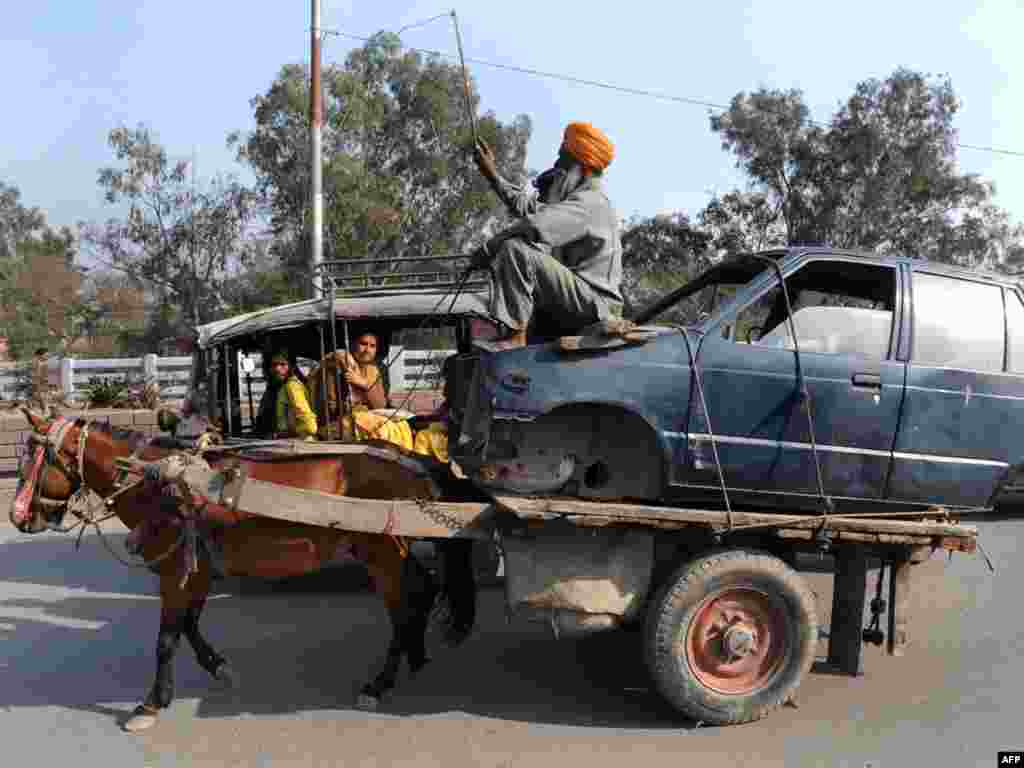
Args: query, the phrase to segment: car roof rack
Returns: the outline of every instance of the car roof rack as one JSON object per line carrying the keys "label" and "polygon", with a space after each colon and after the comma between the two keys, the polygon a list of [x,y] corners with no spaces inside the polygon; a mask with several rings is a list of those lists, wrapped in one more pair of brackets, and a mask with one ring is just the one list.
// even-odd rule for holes
{"label": "car roof rack", "polygon": [[[374,291],[413,288],[453,289],[461,285],[462,271],[455,262],[467,260],[465,256],[433,256],[427,257],[366,258],[323,261],[321,268],[326,288],[333,286],[336,297],[351,296]],[[463,289],[484,287],[487,283],[486,274],[477,272],[463,284]]]}

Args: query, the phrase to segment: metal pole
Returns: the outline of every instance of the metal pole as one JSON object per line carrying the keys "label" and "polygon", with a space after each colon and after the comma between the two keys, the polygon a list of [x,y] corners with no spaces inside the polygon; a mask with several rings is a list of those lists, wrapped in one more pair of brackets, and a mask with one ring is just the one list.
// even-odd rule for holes
{"label": "metal pole", "polygon": [[323,422],[321,426],[327,426],[329,422],[329,405],[326,370],[327,360],[325,345],[324,326],[320,325],[319,330],[321,375],[320,376],[320,391],[321,413],[318,414],[318,419]]}
{"label": "metal pole", "polygon": [[[340,368],[337,363],[337,357],[335,353],[334,375],[335,380],[338,414],[337,421],[340,441],[344,436],[343,431],[345,410],[342,406],[342,378]],[[332,285],[329,296],[329,307],[330,339],[333,354],[338,350],[335,308],[335,292]],[[345,382],[346,390],[346,404],[348,400],[347,381]],[[353,436],[355,435],[354,422],[353,420]]]}
{"label": "metal pole", "polygon": [[323,244],[322,239],[323,219],[322,166],[322,106],[321,81],[321,0],[312,0],[311,49],[310,119],[311,135],[311,201],[312,205],[311,240],[311,268],[314,286],[314,298],[318,298],[322,293],[322,281],[321,268],[323,260]]}
{"label": "metal pole", "polygon": [[[352,435],[354,440],[358,440],[358,433],[355,426],[350,383],[345,379],[344,384],[346,410],[352,419]],[[345,351],[347,356],[352,354],[350,345],[348,320],[346,318],[343,322]],[[342,380],[340,370],[337,366],[335,369],[338,377],[339,387]]]}
{"label": "metal pole", "polygon": [[229,345],[224,345],[225,362],[224,366],[225,374],[225,396],[226,412],[225,416],[226,422],[226,436],[230,437],[233,433],[233,406],[231,382],[232,382],[232,372],[231,368],[233,360],[232,350]]}
{"label": "metal pole", "polygon": [[470,124],[472,136],[475,145],[478,141],[477,129],[475,117],[471,102],[471,94],[467,71],[464,58],[461,36],[456,12],[452,9],[451,14],[456,35],[457,46],[459,55],[463,78],[465,102],[467,114]]}
{"label": "metal pole", "polygon": [[247,370],[246,374],[246,378],[248,397],[248,401],[250,410],[249,415],[249,426],[251,432],[255,419],[252,390],[251,375]]}

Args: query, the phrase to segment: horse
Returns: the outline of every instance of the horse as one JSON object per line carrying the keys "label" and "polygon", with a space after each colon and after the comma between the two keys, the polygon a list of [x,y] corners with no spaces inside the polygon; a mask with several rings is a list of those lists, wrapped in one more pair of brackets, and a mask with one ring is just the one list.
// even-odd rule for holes
{"label": "horse", "polygon": [[[100,504],[132,531],[126,543],[159,577],[161,611],[156,650],[156,675],[152,687],[122,726],[131,732],[155,726],[160,710],[170,707],[174,693],[173,662],[182,634],[188,639],[203,670],[229,686],[235,679],[229,661],[207,642],[198,626],[215,575],[237,575],[278,578],[316,571],[341,552],[365,562],[376,592],[385,600],[393,634],[378,674],[360,688],[357,707],[375,710],[384,695],[395,687],[403,656],[413,677],[429,661],[424,640],[432,614],[444,625],[444,643],[455,647],[468,637],[475,621],[475,585],[471,562],[471,540],[449,539],[440,548],[443,577],[438,577],[414,557],[401,539],[390,535],[359,533],[276,520],[235,512],[227,519],[188,520],[182,516],[182,500],[146,481],[125,485],[124,471],[115,465],[115,459],[129,457],[147,462],[169,457],[180,443],[81,419],[49,418],[22,408],[35,433],[29,436],[29,457],[35,452],[35,467],[23,476],[10,512],[11,522],[23,533],[68,529],[63,522],[69,507],[84,523],[96,519],[94,513],[80,511],[92,494],[103,500]],[[305,489],[370,498],[428,498],[439,493],[435,477],[414,477],[398,463],[365,460],[348,469],[343,456],[293,456],[237,459],[249,477]]]}

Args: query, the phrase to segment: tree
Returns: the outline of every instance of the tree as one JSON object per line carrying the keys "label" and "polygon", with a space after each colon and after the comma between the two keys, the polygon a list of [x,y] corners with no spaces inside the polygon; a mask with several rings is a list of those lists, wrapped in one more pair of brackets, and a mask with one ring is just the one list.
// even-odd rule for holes
{"label": "tree", "polygon": [[68,229],[58,233],[46,227],[40,235],[21,239],[14,243],[14,254],[8,266],[8,277],[3,290],[3,310],[0,318],[11,352],[15,358],[27,357],[36,347],[45,347],[51,351],[65,351],[83,335],[85,322],[96,309],[82,295],[82,271],[75,265],[74,238]]}
{"label": "tree", "polygon": [[[462,252],[503,211],[471,161],[472,139],[465,112],[461,71],[455,66],[411,52],[402,55],[396,36],[383,33],[349,55],[343,65],[326,67],[323,72],[324,116],[323,132],[324,256],[328,260],[358,257],[427,256]],[[266,93],[252,100],[257,128],[249,134],[233,134],[228,140],[257,175],[257,190],[266,206],[275,242],[271,251],[292,270],[306,267],[308,251],[309,181],[309,137],[307,71],[298,64],[284,67]],[[524,115],[504,126],[490,113],[478,118],[479,133],[493,148],[504,172],[513,177],[522,173],[531,122]],[[475,89],[472,94],[473,110],[479,108]]]}
{"label": "tree", "polygon": [[90,303],[82,294],[83,272],[76,263],[75,238],[69,229],[54,230],[46,222],[45,214],[39,209],[22,205],[17,187],[0,182],[0,334],[6,338],[10,353],[16,358],[29,356],[39,346],[54,351],[65,350],[82,336],[89,317],[102,308]]}
{"label": "tree", "polygon": [[[710,235],[694,227],[685,214],[677,213],[646,218],[635,217],[628,222],[622,234],[624,315],[630,318],[656,298],[687,282],[713,263],[715,257],[709,247],[712,240]],[[659,320],[667,322],[691,322],[696,316],[696,306],[683,301],[672,313],[663,315]]]}
{"label": "tree", "polygon": [[45,227],[45,216],[37,207],[27,208],[20,203],[20,190],[16,187],[7,185],[0,180],[0,267],[15,257],[15,248],[17,243],[39,234]]}
{"label": "tree", "polygon": [[247,226],[253,211],[251,192],[233,178],[220,176],[199,185],[189,178],[189,162],[172,162],[147,127],[140,125],[134,129],[122,127],[110,131],[108,141],[123,166],[101,168],[98,181],[109,204],[128,204],[128,214],[122,218],[112,218],[103,225],[82,224],[83,241],[98,261],[155,290],[161,302],[174,308],[178,327],[193,326],[213,320],[227,309],[220,291],[229,269],[248,260]]}
{"label": "tree", "polygon": [[[723,148],[735,154],[737,166],[747,173],[752,191],[764,197],[766,209],[777,210],[788,241],[825,240],[835,246],[901,253],[949,262],[976,261],[979,253],[978,235],[987,225],[999,230],[999,213],[992,202],[993,186],[975,176],[959,174],[956,161],[956,133],[952,122],[960,105],[949,80],[933,78],[901,68],[884,80],[864,80],[826,126],[813,123],[800,91],[760,90],[752,94],[738,93],[727,111],[711,118],[711,129],[720,135]],[[751,212],[735,211],[732,218],[749,221]]]}
{"label": "tree", "polygon": [[713,198],[697,217],[701,228],[709,238],[709,246],[716,254],[723,255],[728,253],[749,252],[786,244],[785,226],[778,205],[773,205],[765,194],[734,191],[719,197]]}
{"label": "tree", "polygon": [[89,353],[104,356],[110,356],[126,352],[148,352],[153,345],[138,346],[135,342],[138,337],[144,334],[147,324],[146,299],[144,289],[132,277],[116,271],[96,271],[86,276],[82,292],[84,299],[92,310],[83,322],[83,334],[89,340]]}

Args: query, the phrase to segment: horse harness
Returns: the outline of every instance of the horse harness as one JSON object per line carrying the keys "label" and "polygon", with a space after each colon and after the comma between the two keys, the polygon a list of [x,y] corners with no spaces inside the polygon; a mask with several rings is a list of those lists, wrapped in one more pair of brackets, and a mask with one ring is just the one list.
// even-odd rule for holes
{"label": "horse harness", "polygon": [[[94,527],[104,546],[113,557],[123,564],[132,567],[143,567],[153,570],[155,566],[172,555],[184,544],[187,550],[186,570],[182,580],[182,587],[191,574],[198,570],[198,548],[201,543],[193,518],[184,515],[180,534],[169,548],[154,559],[135,562],[126,559],[116,552],[103,533],[100,523],[116,516],[113,506],[118,497],[146,482],[146,477],[125,485],[126,473],[122,470],[115,481],[116,491],[104,499],[88,485],[85,475],[85,449],[92,423],[82,418],[72,421],[59,416],[47,431],[42,445],[47,461],[41,465],[39,481],[35,485],[32,501],[58,510],[62,508],[76,517],[78,521],[68,526],[49,524],[50,529],[59,532],[69,532],[81,526],[76,545],[77,550],[88,525]],[[56,465],[77,486],[69,498],[62,501],[47,498],[41,495],[42,478],[51,464]],[[77,452],[69,463],[65,458],[63,445],[71,429],[79,425]],[[137,458],[149,442],[139,440],[130,457]]]}

